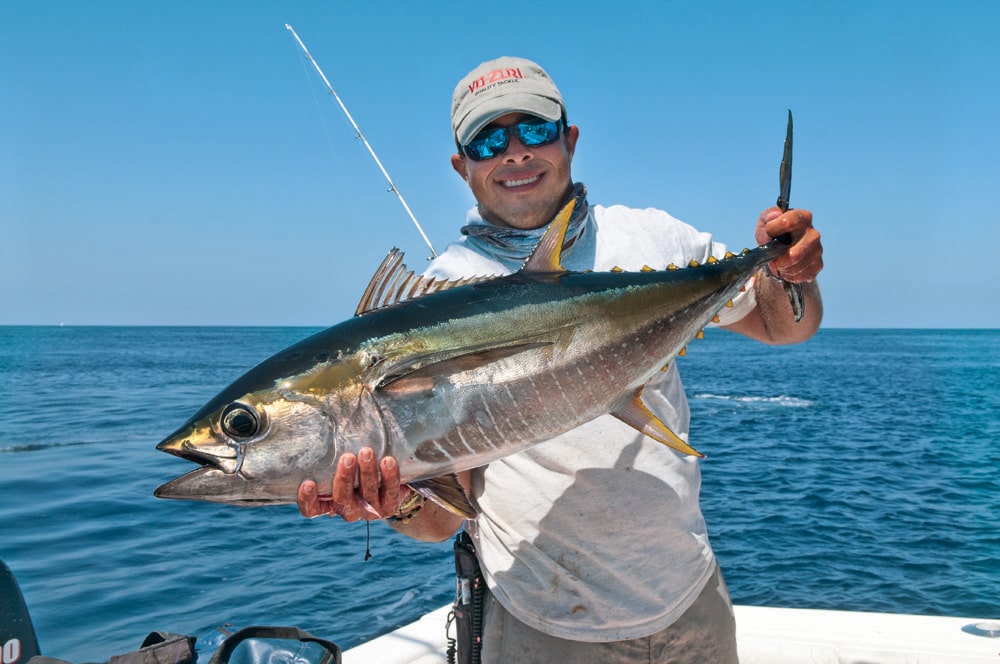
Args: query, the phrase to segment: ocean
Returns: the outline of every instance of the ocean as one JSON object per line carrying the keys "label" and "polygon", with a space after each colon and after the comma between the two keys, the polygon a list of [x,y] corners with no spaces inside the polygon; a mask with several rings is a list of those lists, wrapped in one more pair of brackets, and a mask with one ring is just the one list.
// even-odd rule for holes
{"label": "ocean", "polygon": [[[0,557],[16,575],[31,612],[43,654],[77,662],[98,661],[135,648],[154,629],[196,635],[201,653],[212,652],[227,631],[250,625],[295,625],[348,647],[409,622],[453,598],[451,542],[432,545],[411,541],[377,522],[370,529],[371,560],[365,561],[366,527],[326,518],[307,520],[292,506],[250,508],[153,498],[154,487],[195,466],[155,450],[155,445],[223,387],[260,360],[313,332],[307,328],[143,327],[0,327]],[[704,453],[702,502],[713,543],[736,604],[1000,618],[1000,330],[822,330],[808,343],[775,349],[714,329],[678,360],[693,410],[692,443]],[[650,560],[650,566],[670,565],[670,560]]]}

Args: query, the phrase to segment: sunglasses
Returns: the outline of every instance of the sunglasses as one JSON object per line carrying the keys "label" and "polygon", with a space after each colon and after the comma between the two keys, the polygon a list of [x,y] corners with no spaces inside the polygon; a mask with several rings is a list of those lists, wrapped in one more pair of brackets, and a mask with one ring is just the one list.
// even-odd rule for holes
{"label": "sunglasses", "polygon": [[535,147],[550,144],[558,139],[565,124],[565,120],[555,121],[549,121],[539,118],[528,118],[514,125],[506,127],[493,127],[482,130],[466,145],[462,147],[464,154],[473,160],[480,161],[492,158],[508,150],[510,134],[515,133],[522,144],[527,147]]}

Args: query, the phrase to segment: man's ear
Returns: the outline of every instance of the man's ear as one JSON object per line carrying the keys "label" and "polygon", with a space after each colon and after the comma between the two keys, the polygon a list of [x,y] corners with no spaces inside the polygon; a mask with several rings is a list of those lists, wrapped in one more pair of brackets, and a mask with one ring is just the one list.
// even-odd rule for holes
{"label": "man's ear", "polygon": [[570,125],[566,130],[564,134],[567,150],[570,160],[573,158],[577,141],[579,137],[579,128],[574,125]]}
{"label": "man's ear", "polygon": [[458,173],[463,180],[468,181],[469,178],[466,159],[461,155],[457,153],[451,156],[451,164],[456,173]]}

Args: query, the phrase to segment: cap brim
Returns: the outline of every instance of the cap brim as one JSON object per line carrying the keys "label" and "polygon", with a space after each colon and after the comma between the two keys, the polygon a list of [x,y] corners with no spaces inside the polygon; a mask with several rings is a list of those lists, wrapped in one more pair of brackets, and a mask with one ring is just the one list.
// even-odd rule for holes
{"label": "cap brim", "polygon": [[490,123],[503,115],[520,112],[525,113],[551,121],[559,120],[562,116],[563,112],[561,104],[554,100],[532,94],[513,94],[486,101],[482,105],[478,106],[463,119],[456,131],[456,139],[460,145],[466,145],[480,131]]}

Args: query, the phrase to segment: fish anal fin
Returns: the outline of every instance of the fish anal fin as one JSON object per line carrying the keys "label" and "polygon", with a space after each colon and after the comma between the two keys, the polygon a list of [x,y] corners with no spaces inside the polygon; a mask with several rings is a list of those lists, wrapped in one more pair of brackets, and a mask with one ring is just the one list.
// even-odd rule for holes
{"label": "fish anal fin", "polygon": [[661,422],[641,401],[641,389],[631,399],[618,407],[612,413],[615,417],[647,436],[674,449],[686,454],[703,458],[705,456],[693,448]]}
{"label": "fish anal fin", "polygon": [[479,512],[470,499],[464,488],[459,481],[457,475],[452,474],[444,476],[411,482],[408,486],[421,495],[463,519],[474,520],[478,518]]}
{"label": "fish anal fin", "polygon": [[567,271],[561,266],[561,254],[563,245],[575,204],[575,200],[570,200],[549,225],[530,256],[520,270],[526,272],[554,273]]}

